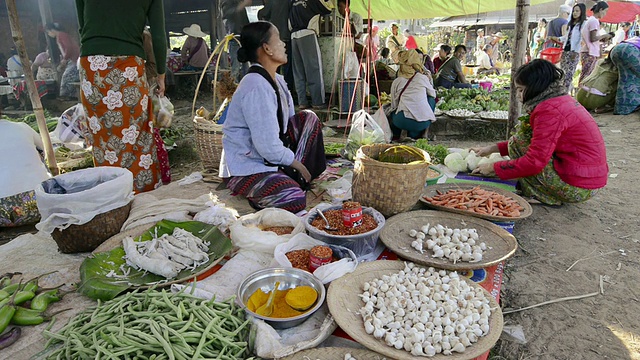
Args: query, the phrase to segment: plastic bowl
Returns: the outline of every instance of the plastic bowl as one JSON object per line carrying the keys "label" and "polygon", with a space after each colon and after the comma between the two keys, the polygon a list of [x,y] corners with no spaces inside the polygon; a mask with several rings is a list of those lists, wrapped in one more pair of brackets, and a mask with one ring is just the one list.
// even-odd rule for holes
{"label": "plastic bowl", "polygon": [[[376,248],[378,237],[385,223],[385,219],[383,215],[372,207],[363,207],[363,214],[371,214],[378,223],[378,226],[374,229],[365,233],[354,235],[333,235],[318,229],[310,224],[318,216],[317,211],[312,211],[305,217],[304,222],[306,229],[311,237],[324,242],[328,244],[342,246],[347,248],[353,251],[357,257],[369,254]],[[342,209],[342,204],[321,209],[322,211],[333,210],[338,210]]]}
{"label": "plastic bowl", "polygon": [[435,177],[431,178],[427,178],[426,185],[433,185],[437,184],[438,180],[444,175],[442,171],[434,166],[429,166],[429,170],[430,169],[437,172],[439,175]]}
{"label": "plastic bowl", "polygon": [[[300,324],[306,320],[321,307],[325,300],[326,294],[325,288],[321,281],[310,273],[299,269],[291,268],[267,268],[255,272],[249,275],[239,286],[237,292],[237,299],[246,312],[259,319],[263,320],[276,329],[284,329],[296,326]],[[318,293],[318,298],[314,306],[306,312],[298,316],[287,318],[274,318],[261,316],[249,310],[246,305],[249,298],[256,290],[260,289],[265,292],[271,292],[277,280],[280,282],[279,289],[282,290],[294,288],[298,286],[309,286],[315,289]]]}

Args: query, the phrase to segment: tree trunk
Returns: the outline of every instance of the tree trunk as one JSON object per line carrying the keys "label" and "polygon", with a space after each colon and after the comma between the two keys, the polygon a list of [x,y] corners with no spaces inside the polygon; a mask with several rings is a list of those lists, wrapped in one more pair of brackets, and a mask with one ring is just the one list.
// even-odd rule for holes
{"label": "tree trunk", "polygon": [[32,104],[33,110],[36,116],[38,128],[43,141],[46,159],[51,173],[55,176],[59,174],[59,170],[57,164],[48,131],[41,101],[34,80],[30,65],[31,63],[27,54],[21,29],[15,0],[6,0],[12,37],[21,61],[30,99]]}
{"label": "tree trunk", "polygon": [[528,32],[528,25],[530,4],[530,0],[518,0],[516,4],[515,31],[514,48],[514,53],[512,59],[510,93],[510,105],[508,123],[506,137],[508,139],[515,125],[517,119],[520,115],[521,108],[521,104],[517,96],[514,79],[516,71],[524,64],[526,55]]}

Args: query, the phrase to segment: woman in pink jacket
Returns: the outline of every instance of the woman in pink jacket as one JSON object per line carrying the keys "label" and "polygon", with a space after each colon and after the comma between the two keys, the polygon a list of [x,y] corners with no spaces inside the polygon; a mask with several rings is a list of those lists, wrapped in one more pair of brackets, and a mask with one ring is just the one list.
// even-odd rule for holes
{"label": "woman in pink jacket", "polygon": [[553,205],[581,202],[591,198],[598,190],[606,185],[608,170],[605,145],[600,131],[595,121],[588,111],[573,98],[567,94],[563,82],[564,72],[546,60],[535,59],[519,68],[515,75],[516,90],[523,104],[523,110],[530,115],[521,118],[516,134],[507,141],[474,150],[482,156],[495,152],[510,156],[512,160],[482,165],[473,171],[485,175],[496,175],[502,179],[519,179],[518,184],[524,196],[535,198],[545,204]]}

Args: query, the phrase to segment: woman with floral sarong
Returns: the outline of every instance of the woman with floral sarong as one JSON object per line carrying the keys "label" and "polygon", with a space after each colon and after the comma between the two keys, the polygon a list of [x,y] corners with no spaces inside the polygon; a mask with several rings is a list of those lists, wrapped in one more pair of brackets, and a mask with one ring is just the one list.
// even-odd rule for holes
{"label": "woman with floral sarong", "polygon": [[496,175],[502,179],[518,179],[518,185],[524,195],[550,205],[556,205],[586,201],[594,195],[598,190],[606,185],[608,170],[604,141],[595,121],[588,111],[567,94],[563,81],[563,72],[547,60],[536,59],[520,67],[515,75],[516,90],[523,103],[523,110],[530,115],[522,119],[517,132],[510,140],[482,148],[474,149],[479,156],[485,156],[495,152],[510,156],[511,160],[481,165],[473,172],[488,176]]}
{"label": "woman with floral sarong", "polygon": [[134,2],[126,0],[76,0],[81,40],[80,74],[81,78],[81,96],[92,136],[94,162],[96,166],[119,166],[132,171],[134,180],[134,192],[138,193],[152,190],[162,184],[151,115],[150,96],[144,68],[143,29],[148,20],[153,40],[153,47],[158,75],[156,92],[162,97],[165,87],[166,47],[163,0],[139,0]]}
{"label": "woman with floral sarong", "polygon": [[306,194],[310,181],[322,173],[326,167],[321,126],[318,118],[313,112],[306,110],[294,115],[293,100],[283,77],[275,73],[277,68],[287,62],[285,47],[279,36],[278,29],[269,22],[259,21],[244,26],[241,36],[241,47],[238,52],[238,57],[242,62],[249,61],[252,65],[241,81],[231,100],[223,129],[223,151],[220,167],[220,174],[233,194],[244,195],[255,209],[278,207],[294,213],[303,214],[306,207]]}

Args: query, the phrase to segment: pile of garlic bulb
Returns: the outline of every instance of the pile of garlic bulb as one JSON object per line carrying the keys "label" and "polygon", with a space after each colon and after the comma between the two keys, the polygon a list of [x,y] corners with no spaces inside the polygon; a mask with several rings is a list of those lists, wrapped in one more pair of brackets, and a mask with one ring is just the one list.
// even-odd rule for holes
{"label": "pile of garlic bulb", "polygon": [[[438,224],[432,227],[428,224],[421,227],[420,230],[412,229],[409,232],[409,236],[416,239],[411,242],[412,248],[424,254],[424,247],[433,251],[432,257],[437,258],[446,258],[450,260],[455,264],[457,261],[472,262],[478,262],[482,260],[483,256],[483,251],[487,249],[485,242],[479,242],[479,236],[475,228],[452,229]],[[428,234],[431,239],[425,240]]]}
{"label": "pile of garlic bulb", "polygon": [[489,332],[490,303],[482,289],[472,287],[455,272],[418,267],[409,262],[402,271],[364,283],[364,292],[359,296],[365,304],[359,311],[363,319],[366,333],[384,341],[387,345],[399,349],[403,349],[415,356],[433,356],[439,353],[449,355],[455,352],[462,352]]}

